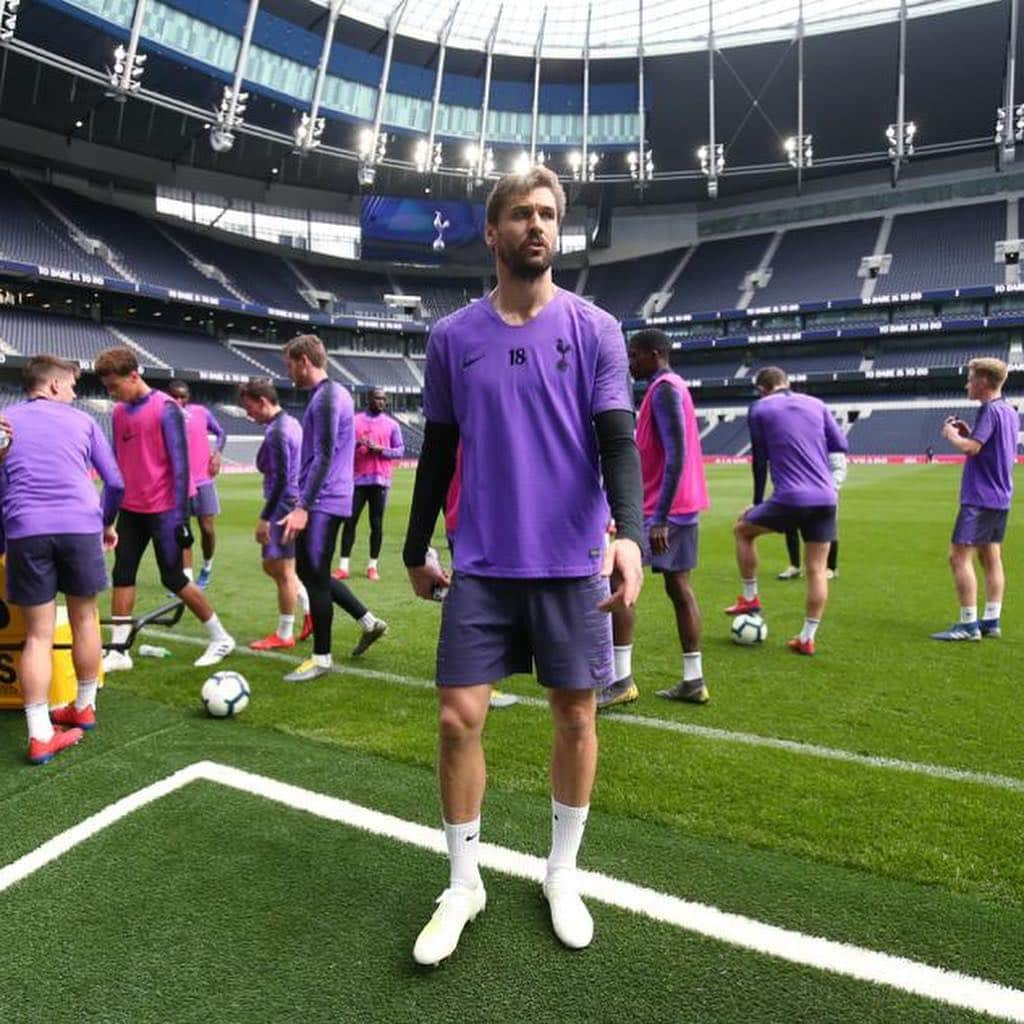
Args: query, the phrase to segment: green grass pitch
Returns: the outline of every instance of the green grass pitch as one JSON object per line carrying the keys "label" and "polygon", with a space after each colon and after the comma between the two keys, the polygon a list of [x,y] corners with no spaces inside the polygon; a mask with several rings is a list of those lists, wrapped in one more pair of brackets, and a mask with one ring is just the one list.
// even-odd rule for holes
{"label": "green grass pitch", "polygon": [[[840,562],[814,659],[793,658],[782,645],[802,622],[803,583],[774,580],[786,561],[782,538],[762,538],[761,588],[770,637],[757,649],[732,645],[723,609],[738,591],[729,524],[749,499],[750,472],[742,467],[709,467],[713,507],[703,520],[695,585],[704,613],[704,666],[713,702],[702,708],[661,703],[652,691],[679,677],[680,657],[671,614],[657,577],[649,577],[641,599],[634,667],[642,699],[600,722],[601,761],[581,863],[587,868],[771,924],[884,952],[1024,989],[1024,780],[1024,717],[1019,569],[1024,540],[1011,515],[1003,640],[961,645],[937,645],[927,634],[952,622],[957,608],[945,555],[957,501],[958,468],[934,466],[852,466],[840,505]],[[411,946],[447,876],[442,857],[204,782],[192,784],[111,826],[0,894],[0,1017],[4,1022],[329,1021],[945,1021],[982,1018],[935,1001],[749,952],[592,901],[597,931],[592,949],[573,955],[557,946],[534,884],[488,872],[489,906],[444,968],[423,973],[411,963]],[[22,715],[0,714],[0,869],[117,799],[199,759],[233,765],[430,826],[439,824],[434,776],[435,706],[431,685],[439,606],[413,598],[399,558],[413,475],[402,471],[387,513],[380,584],[362,578],[368,526],[363,520],[353,561],[353,587],[392,630],[357,664],[347,658],[357,627],[339,612],[334,622],[336,674],[306,687],[279,683],[294,659],[236,656],[227,662],[252,683],[252,702],[240,720],[216,722],[203,715],[197,694],[207,673],[191,666],[202,630],[186,616],[173,637],[146,638],[173,649],[172,660],[136,659],[136,670],[112,676],[100,699],[101,729],[45,769],[25,767]],[[544,708],[532,701],[492,715],[485,735],[490,770],[483,839],[542,857],[548,840],[547,721]],[[276,622],[273,584],[261,574],[252,533],[259,504],[256,476],[221,478],[223,507],[211,596],[222,620],[242,644],[268,632]],[[139,608],[163,601],[151,558],[146,558]],[[907,770],[906,762],[960,770],[959,779]],[[525,676],[505,687],[523,696],[543,696]],[[793,741],[790,749],[756,744],[750,736]]]}

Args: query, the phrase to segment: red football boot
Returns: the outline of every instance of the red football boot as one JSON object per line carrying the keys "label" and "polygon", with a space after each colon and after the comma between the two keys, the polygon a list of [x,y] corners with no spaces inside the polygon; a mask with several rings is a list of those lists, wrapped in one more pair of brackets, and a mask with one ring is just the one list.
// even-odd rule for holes
{"label": "red football boot", "polygon": [[762,615],[762,606],[758,596],[748,600],[741,595],[737,599],[736,603],[725,609],[725,613],[729,615],[754,614]]}
{"label": "red football boot", "polygon": [[296,642],[294,638],[283,639],[274,632],[259,640],[254,641],[249,644],[250,648],[257,651],[265,651],[277,649],[288,649],[294,647]]}
{"label": "red football boot", "polygon": [[29,762],[34,765],[40,765],[50,761],[63,750],[78,743],[83,738],[84,734],[81,728],[73,728],[66,730],[55,728],[51,740],[46,743],[36,739],[30,740],[27,755]]}
{"label": "red football boot", "polygon": [[78,728],[84,731],[90,731],[96,728],[97,723],[94,708],[90,706],[79,711],[73,703],[63,706],[50,709],[50,719],[53,724],[70,728]]}

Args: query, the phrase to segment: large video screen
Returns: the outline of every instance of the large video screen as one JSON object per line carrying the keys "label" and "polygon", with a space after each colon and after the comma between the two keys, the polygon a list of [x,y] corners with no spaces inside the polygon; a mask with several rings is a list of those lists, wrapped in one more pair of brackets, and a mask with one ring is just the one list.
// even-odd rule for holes
{"label": "large video screen", "polygon": [[485,219],[484,206],[466,201],[364,195],[361,208],[362,256],[367,259],[400,260],[431,264],[475,262],[486,257],[483,236]]}

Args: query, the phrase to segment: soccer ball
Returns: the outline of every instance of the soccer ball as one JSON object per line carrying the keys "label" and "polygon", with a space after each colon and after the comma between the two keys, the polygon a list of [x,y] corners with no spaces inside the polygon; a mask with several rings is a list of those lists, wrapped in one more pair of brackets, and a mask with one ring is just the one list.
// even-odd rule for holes
{"label": "soccer ball", "polygon": [[248,682],[239,672],[229,670],[216,672],[204,682],[201,692],[201,700],[209,715],[219,718],[231,717],[241,713],[249,703],[250,689]]}
{"label": "soccer ball", "polygon": [[731,638],[734,643],[741,645],[753,645],[763,642],[767,635],[767,627],[764,619],[761,615],[747,614],[741,614],[734,618],[731,627]]}

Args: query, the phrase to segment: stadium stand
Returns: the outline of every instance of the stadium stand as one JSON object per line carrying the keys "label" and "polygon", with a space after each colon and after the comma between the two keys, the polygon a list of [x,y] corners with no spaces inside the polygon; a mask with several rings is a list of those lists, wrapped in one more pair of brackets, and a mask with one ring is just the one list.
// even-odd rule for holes
{"label": "stadium stand", "polygon": [[745,273],[758,268],[772,235],[762,234],[700,243],[675,283],[672,297],[660,313],[669,314],[737,308],[741,297],[741,286]]}
{"label": "stadium stand", "polygon": [[967,347],[934,347],[897,345],[884,349],[874,358],[873,369],[880,369],[915,366],[934,367],[946,367],[965,366],[972,358],[989,356],[1008,361],[1010,347],[1007,343],[987,345],[981,342]]}
{"label": "stadium stand", "polygon": [[385,275],[357,271],[346,268],[307,263],[298,264],[301,272],[317,289],[332,293],[345,310],[353,314],[384,315],[389,313],[383,302],[383,295],[392,291]]}
{"label": "stadium stand", "polygon": [[1003,202],[978,205],[953,207],[897,216],[894,220],[888,248],[893,258],[889,274],[879,279],[876,288],[878,294],[1002,283],[1004,279],[1004,268],[993,261],[994,243],[1006,236],[1006,207]]}
{"label": "stadium stand", "polygon": [[[235,350],[258,363],[269,371],[273,377],[286,380],[289,378],[281,346],[271,347],[253,345],[242,341],[229,341],[230,347]],[[258,372],[254,366],[253,373]]]}
{"label": "stadium stand", "polygon": [[91,321],[67,316],[53,315],[24,308],[0,307],[0,340],[15,353],[26,355],[49,353],[80,362],[91,363],[102,350],[117,343],[112,335],[101,326]]}
{"label": "stadium stand", "polygon": [[849,371],[859,370],[864,358],[861,351],[852,351],[828,352],[814,354],[796,353],[771,357],[760,357],[751,368],[750,375],[753,376],[760,367],[773,365],[781,367],[789,373],[813,373]]}
{"label": "stadium stand", "polygon": [[219,297],[235,298],[216,281],[202,275],[189,262],[187,256],[162,233],[153,222],[132,212],[98,203],[77,193],[49,186],[39,186],[39,190],[76,225],[88,235],[102,240],[141,281],[177,290]]}
{"label": "stadium stand", "polygon": [[949,415],[964,416],[964,407],[935,408],[925,407],[919,409],[905,409],[891,410],[875,409],[868,414],[863,413],[855,420],[848,434],[851,454],[870,454],[874,455],[897,454],[915,455],[924,452],[930,445],[937,451],[953,451],[942,438],[941,432],[944,419]]}
{"label": "stadium stand", "polygon": [[359,355],[339,354],[331,352],[331,357],[355,376],[360,382],[371,386],[409,388],[418,390],[421,386],[405,363],[403,359],[394,357],[378,357]]}
{"label": "stadium stand", "polygon": [[76,272],[109,277],[116,276],[114,270],[102,260],[84,251],[69,238],[66,227],[11,174],[0,171],[0,257]]}
{"label": "stadium stand", "polygon": [[881,221],[875,218],[836,225],[832,224],[786,232],[771,262],[772,276],[767,286],[755,292],[751,305],[756,306],[773,304],[816,301],[825,298],[850,298],[860,295],[863,280],[856,276],[861,258],[873,252]]}
{"label": "stadium stand", "polygon": [[645,299],[653,292],[658,291],[681,257],[684,250],[674,250],[636,259],[609,264],[596,265],[590,268],[585,291],[600,306],[621,319],[636,315]]}
{"label": "stadium stand", "polygon": [[737,415],[734,419],[717,423],[708,433],[701,438],[701,449],[704,454],[715,455],[737,455],[749,445],[749,434],[745,415]]}
{"label": "stadium stand", "polygon": [[271,373],[267,367],[255,365],[234,350],[214,339],[171,331],[133,325],[122,325],[121,330],[141,346],[176,370],[192,370],[201,372],[250,376]]}
{"label": "stadium stand", "polygon": [[739,357],[735,356],[730,360],[714,362],[702,362],[691,357],[679,359],[673,362],[673,370],[687,379],[724,378],[734,378],[741,365]]}
{"label": "stadium stand", "polygon": [[479,278],[446,279],[442,278],[401,277],[396,281],[404,294],[417,295],[421,297],[423,311],[428,318],[437,319],[462,307],[472,300],[480,297],[482,290],[482,284]]}
{"label": "stadium stand", "polygon": [[266,428],[245,417],[243,410],[239,406],[220,403],[212,407],[213,412],[227,434],[232,435],[263,435]]}

